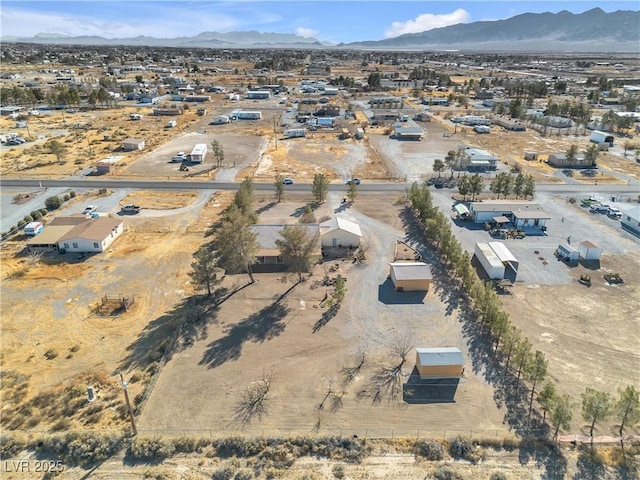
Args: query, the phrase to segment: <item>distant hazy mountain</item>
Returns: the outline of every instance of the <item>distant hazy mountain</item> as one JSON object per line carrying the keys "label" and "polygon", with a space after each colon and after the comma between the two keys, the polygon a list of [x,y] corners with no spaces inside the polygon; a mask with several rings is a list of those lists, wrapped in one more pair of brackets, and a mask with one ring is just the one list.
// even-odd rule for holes
{"label": "distant hazy mountain", "polygon": [[518,51],[612,51],[638,52],[640,48],[640,11],[619,11],[607,13],[598,7],[580,14],[574,14],[565,10],[558,13],[522,14],[505,20],[476,22],[439,28],[419,33],[407,34],[383,40],[352,43],[340,46],[350,48],[397,49],[436,49]]}
{"label": "distant hazy mountain", "polygon": [[195,36],[189,37],[161,38],[142,36],[131,38],[116,38],[110,39],[98,36],[70,36],[59,34],[40,33],[32,37],[24,37],[6,36],[2,37],[2,42],[13,42],[47,44],[88,45],[119,45],[142,46],[175,47],[210,47],[214,48],[223,47],[236,48],[257,46],[262,47],[277,46],[284,47],[288,46],[305,47],[320,47],[333,45],[323,43],[314,38],[304,37],[293,34],[265,33],[254,31],[230,32],[225,33],[213,32],[203,32]]}
{"label": "distant hazy mountain", "polygon": [[[362,49],[399,49],[490,51],[519,52],[638,52],[640,48],[640,11],[619,11],[607,13],[598,7],[580,14],[563,11],[557,13],[523,14],[505,20],[476,22],[455,25],[378,41],[365,41],[337,45],[341,48]],[[141,36],[133,38],[108,39],[98,36],[71,36],[41,33],[33,37],[2,37],[1,42],[16,42],[50,44],[91,45],[119,45],[173,47],[246,48],[328,48],[336,45],[292,34],[249,32],[204,32],[192,37],[160,38]]]}

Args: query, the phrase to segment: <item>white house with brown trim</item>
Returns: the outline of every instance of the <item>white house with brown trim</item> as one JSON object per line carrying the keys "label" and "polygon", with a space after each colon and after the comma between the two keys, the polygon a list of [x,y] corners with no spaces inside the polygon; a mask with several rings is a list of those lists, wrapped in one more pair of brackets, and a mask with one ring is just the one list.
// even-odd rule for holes
{"label": "white house with brown trim", "polygon": [[106,250],[124,230],[124,224],[122,220],[113,218],[101,217],[90,218],[73,226],[57,240],[58,248],[67,252],[80,252],[84,253],[93,252],[102,252]]}

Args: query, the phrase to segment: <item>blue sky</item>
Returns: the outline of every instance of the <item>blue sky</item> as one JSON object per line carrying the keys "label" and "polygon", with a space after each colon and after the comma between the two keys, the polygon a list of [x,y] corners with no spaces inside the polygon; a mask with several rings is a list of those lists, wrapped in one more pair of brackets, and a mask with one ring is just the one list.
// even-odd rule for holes
{"label": "blue sky", "polygon": [[0,16],[1,35],[6,36],[32,36],[38,33],[57,33],[75,36],[84,35],[98,35],[108,38],[122,38],[142,35],[162,38],[193,35],[206,31],[222,32],[255,30],[263,32],[293,33],[334,43],[381,39],[461,23],[503,19],[524,13],[558,12],[565,9],[577,14],[598,6],[608,12],[619,10],[639,10],[637,1],[499,1],[453,1],[413,1],[373,0],[350,1],[322,0],[251,1],[247,0],[215,1],[66,1],[3,1]]}

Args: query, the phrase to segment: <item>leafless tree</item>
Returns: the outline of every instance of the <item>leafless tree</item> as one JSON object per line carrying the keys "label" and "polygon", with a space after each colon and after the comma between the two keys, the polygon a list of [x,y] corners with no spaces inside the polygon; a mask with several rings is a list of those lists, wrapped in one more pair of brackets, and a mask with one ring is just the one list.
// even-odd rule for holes
{"label": "leafless tree", "polygon": [[374,404],[379,403],[386,398],[389,403],[399,401],[402,397],[404,380],[403,369],[406,362],[408,353],[413,347],[413,335],[408,331],[396,331],[389,339],[386,343],[388,354],[390,358],[389,362],[381,364],[376,367],[365,388],[363,395],[369,396]]}
{"label": "leafless tree", "polygon": [[268,395],[271,388],[274,376],[272,373],[265,372],[260,380],[254,382],[247,387],[243,393],[241,400],[235,410],[234,420],[244,425],[248,424],[255,418],[259,419],[266,414],[267,408]]}
{"label": "leafless tree", "polygon": [[356,359],[356,364],[353,366],[346,366],[341,369],[341,372],[343,376],[343,386],[347,386],[352,383],[360,372],[365,362],[365,350],[358,350],[355,355]]}
{"label": "leafless tree", "polygon": [[320,403],[317,407],[317,410],[322,410],[324,409],[324,405],[328,398],[334,393],[333,390],[333,380],[332,378],[329,382],[327,391],[326,392],[324,397]]}
{"label": "leafless tree", "polygon": [[33,268],[37,267],[37,266],[40,262],[43,256],[44,252],[38,249],[33,248],[29,248],[26,252],[27,257],[29,266]]}

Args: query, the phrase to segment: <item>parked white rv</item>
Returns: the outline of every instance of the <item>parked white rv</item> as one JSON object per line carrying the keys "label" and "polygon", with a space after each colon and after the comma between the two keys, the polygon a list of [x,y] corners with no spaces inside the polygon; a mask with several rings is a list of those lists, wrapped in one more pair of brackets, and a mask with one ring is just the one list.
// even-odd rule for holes
{"label": "parked white rv", "polygon": [[590,141],[597,144],[608,144],[609,148],[614,146],[614,136],[608,133],[596,130],[593,130],[590,136]]}
{"label": "parked white rv", "polygon": [[285,129],[284,131],[284,135],[288,138],[303,137],[306,135],[307,131],[306,129],[300,128],[298,129]]}

